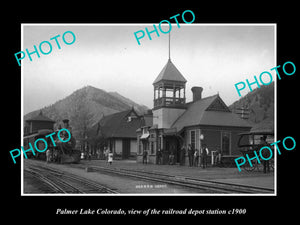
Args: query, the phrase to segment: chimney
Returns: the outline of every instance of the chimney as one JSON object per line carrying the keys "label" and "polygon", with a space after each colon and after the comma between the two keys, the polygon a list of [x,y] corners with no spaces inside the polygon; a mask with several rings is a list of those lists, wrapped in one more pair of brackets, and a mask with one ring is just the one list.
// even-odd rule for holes
{"label": "chimney", "polygon": [[202,94],[203,88],[201,87],[197,87],[195,86],[191,88],[191,89],[193,93],[193,102],[194,102],[201,99],[202,98]]}

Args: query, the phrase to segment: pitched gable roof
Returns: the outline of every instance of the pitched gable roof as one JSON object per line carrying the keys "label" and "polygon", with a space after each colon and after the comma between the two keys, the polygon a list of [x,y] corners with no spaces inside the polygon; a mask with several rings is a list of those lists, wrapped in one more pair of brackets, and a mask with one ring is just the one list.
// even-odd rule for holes
{"label": "pitched gable roof", "polygon": [[[104,117],[96,124],[91,128],[91,130],[90,134],[93,135],[97,136],[98,135],[102,135],[107,138],[136,138],[136,130],[141,126],[141,122],[140,118],[134,110],[135,109],[130,109],[132,110],[128,110],[109,115]],[[132,118],[129,122],[128,117],[129,116],[133,116],[134,114],[137,118]]]}
{"label": "pitched gable roof", "polygon": [[227,106],[219,96],[218,94],[218,97],[214,99],[212,103],[207,107],[206,111],[218,111],[231,112],[229,108]]}
{"label": "pitched gable roof", "polygon": [[210,96],[194,102],[187,103],[187,108],[185,112],[175,121],[171,127],[173,128],[176,127],[178,132],[179,131],[186,126],[198,125],[203,115],[203,114],[209,105],[215,100],[216,96],[217,95],[213,96]]}
{"label": "pitched gable roof", "polygon": [[43,116],[42,109],[37,116],[31,118],[26,120],[26,122],[35,121],[39,121],[50,122],[54,123],[56,122],[52,120],[44,115]]}
{"label": "pitched gable roof", "polygon": [[161,81],[175,81],[182,82],[186,83],[187,81],[175,66],[171,61],[170,58],[167,63],[163,68],[162,70],[157,77],[153,83],[154,84],[155,84]]}
{"label": "pitched gable roof", "polygon": [[197,125],[225,126],[244,127],[251,127],[247,122],[241,119],[235,114],[230,111],[219,95],[215,95],[193,102],[187,104],[187,110],[173,123],[172,128],[177,128],[177,131],[181,131],[185,127]]}

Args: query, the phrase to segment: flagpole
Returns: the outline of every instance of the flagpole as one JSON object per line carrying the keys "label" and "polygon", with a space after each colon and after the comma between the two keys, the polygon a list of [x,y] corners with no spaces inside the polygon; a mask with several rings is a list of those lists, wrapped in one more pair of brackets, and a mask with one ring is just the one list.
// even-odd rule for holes
{"label": "flagpole", "polygon": [[169,61],[170,59],[170,31],[169,33]]}

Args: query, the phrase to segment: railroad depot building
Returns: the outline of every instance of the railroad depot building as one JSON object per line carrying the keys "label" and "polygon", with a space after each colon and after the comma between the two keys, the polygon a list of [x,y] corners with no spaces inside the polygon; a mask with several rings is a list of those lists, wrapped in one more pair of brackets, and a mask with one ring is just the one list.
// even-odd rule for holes
{"label": "railroad depot building", "polygon": [[103,139],[104,146],[114,153],[114,159],[135,159],[137,151],[137,145],[136,130],[143,124],[140,116],[136,112],[133,107],[132,109],[120,112],[105,116],[96,124],[91,128],[90,133],[93,137]]}
{"label": "railroad depot building", "polygon": [[[250,132],[251,126],[237,115],[231,112],[218,94],[202,98],[203,87],[192,87],[193,99],[191,102],[186,102],[186,80],[169,58],[167,63],[154,81],[153,83],[154,91],[154,106],[152,110],[153,116],[153,120],[152,124],[146,124],[137,130],[137,162],[142,162],[144,151],[147,151],[148,163],[157,164],[157,156],[158,150],[161,150],[162,156],[162,163],[167,165],[170,152],[174,152],[175,163],[180,163],[180,150],[183,144],[186,148],[190,143],[195,149],[199,149],[205,143],[209,151],[208,158],[210,164],[211,156],[217,153],[217,151],[221,152],[222,157],[228,158],[235,157],[240,154],[237,148],[238,134],[244,132]],[[188,155],[186,151],[185,156],[185,165],[188,165]]]}

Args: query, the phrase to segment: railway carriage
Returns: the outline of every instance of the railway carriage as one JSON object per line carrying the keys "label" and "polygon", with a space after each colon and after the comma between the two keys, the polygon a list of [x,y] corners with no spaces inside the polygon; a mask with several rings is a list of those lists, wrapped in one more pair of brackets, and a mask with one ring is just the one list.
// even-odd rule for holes
{"label": "railway carriage", "polygon": [[[270,147],[274,153],[274,146],[269,146],[271,145],[269,144],[274,142],[274,134],[273,132],[265,131],[257,131],[255,132],[241,133],[238,142],[238,146],[240,151],[245,158],[246,158],[246,154],[248,154],[249,158],[253,158],[255,155],[254,156],[254,151],[259,152],[260,148],[265,146],[261,144],[261,138],[265,139],[266,144],[265,145]],[[251,165],[247,159],[246,163],[242,166],[243,169],[247,171],[260,170],[262,166],[262,164],[255,159],[256,160],[252,160]],[[274,158],[272,157],[269,161],[270,169],[273,170],[274,168]]]}

